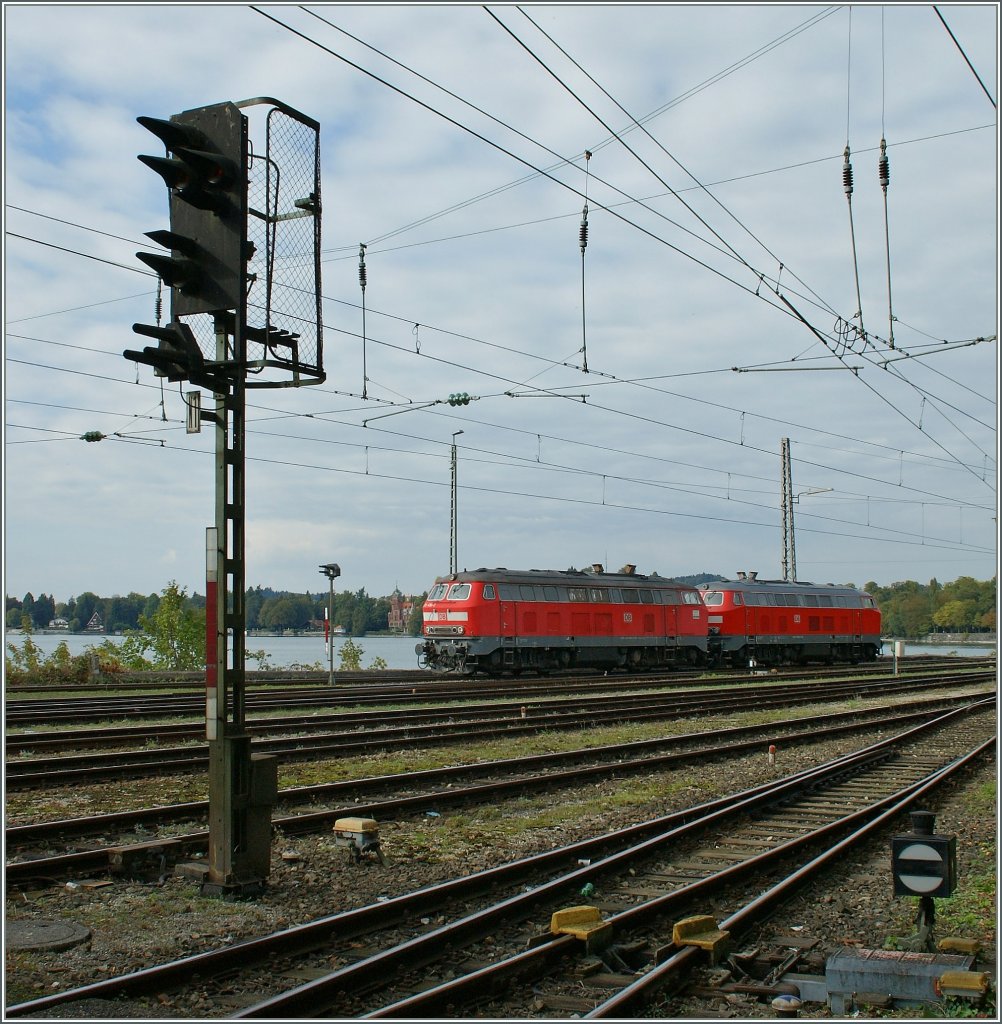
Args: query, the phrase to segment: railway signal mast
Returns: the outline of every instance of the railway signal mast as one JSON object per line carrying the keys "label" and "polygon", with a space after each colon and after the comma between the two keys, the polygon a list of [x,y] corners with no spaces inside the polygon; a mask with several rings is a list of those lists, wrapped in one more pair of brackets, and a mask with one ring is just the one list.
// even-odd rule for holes
{"label": "railway signal mast", "polygon": [[208,895],[252,894],[263,889],[270,869],[271,811],[277,792],[277,759],[252,753],[245,718],[245,413],[247,388],[299,387],[323,382],[319,255],[321,203],[318,122],[274,99],[257,98],[236,103],[228,101],[185,111],[168,120],[140,116],[137,121],[163,143],[165,155],[138,158],[162,177],[169,191],[170,228],[146,233],[162,251],[136,254],[171,290],[171,321],[163,325],[134,324],[133,331],[158,343],[122,353],[128,359],[152,366],[156,375],[174,382],[187,381],[214,394],[214,409],[203,411],[189,396],[189,418],[215,424],[215,519],[206,532],[206,735],[209,742],[209,863],[193,871]]}

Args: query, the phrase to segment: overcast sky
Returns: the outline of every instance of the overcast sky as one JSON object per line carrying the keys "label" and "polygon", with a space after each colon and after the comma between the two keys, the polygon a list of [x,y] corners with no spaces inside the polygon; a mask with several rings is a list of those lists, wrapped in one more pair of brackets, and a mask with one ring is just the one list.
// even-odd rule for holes
{"label": "overcast sky", "polygon": [[[420,593],[450,567],[450,444],[458,443],[458,565],[557,568],[634,563],[640,572],[782,575],[781,442],[790,439],[798,579],[855,584],[993,576],[997,560],[998,4],[933,6],[583,5],[467,6],[5,5],[4,564],[6,594],[157,593],[171,580],[204,594],[204,530],[214,517],[213,433],[186,434],[182,389],[121,355],[143,344],[130,325],[155,322],[155,280],[134,256],[168,220],[166,187],[136,156],[159,145],[136,121],[226,100],[273,96],[321,123],[324,384],[248,395],[246,584],[326,593],[319,563],[340,563],[339,589]],[[891,166],[886,201],[877,174],[882,136]],[[846,145],[854,174],[851,206],[842,184]],[[358,245],[367,244],[364,331]],[[579,230],[587,196],[589,241],[582,260]],[[455,391],[475,396],[466,408],[440,403]]]}

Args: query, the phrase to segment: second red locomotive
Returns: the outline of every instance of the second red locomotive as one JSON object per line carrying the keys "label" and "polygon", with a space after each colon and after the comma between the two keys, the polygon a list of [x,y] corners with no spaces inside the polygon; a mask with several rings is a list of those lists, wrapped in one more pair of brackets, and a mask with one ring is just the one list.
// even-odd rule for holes
{"label": "second red locomotive", "polygon": [[856,663],[876,658],[881,651],[881,616],[873,597],[852,587],[777,580],[759,580],[756,573],[738,573],[738,580],[700,584],[699,588],[708,613],[708,647],[711,663],[738,666],[800,664],[811,661]]}
{"label": "second red locomotive", "polygon": [[431,669],[497,674],[531,669],[541,671],[568,668],[633,668],[704,664],[707,651],[707,612],[696,588],[658,576],[637,574],[632,566],[619,573],[606,573],[597,565],[586,571],[479,569],[438,578],[423,606],[423,642],[416,647],[422,665]]}

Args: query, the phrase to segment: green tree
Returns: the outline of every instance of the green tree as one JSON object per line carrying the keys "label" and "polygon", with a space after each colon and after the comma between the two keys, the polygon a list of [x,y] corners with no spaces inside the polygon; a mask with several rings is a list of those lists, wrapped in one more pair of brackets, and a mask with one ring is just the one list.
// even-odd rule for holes
{"label": "green tree", "polygon": [[407,629],[409,635],[416,637],[422,635],[423,617],[423,607],[428,595],[426,591],[421,597],[414,600],[411,612],[408,620]]}
{"label": "green tree", "polygon": [[361,668],[361,658],[364,653],[364,649],[358,645],[349,637],[342,644],[339,651],[340,667],[341,671],[359,671]]}
{"label": "green tree", "polygon": [[144,662],[153,669],[196,670],[205,665],[205,611],[191,608],[186,588],[180,588],[173,579],[162,592],[156,611],[150,616],[140,615],[140,630],[128,632],[121,646],[124,660],[131,667],[138,667],[136,662]]}
{"label": "green tree", "polygon": [[245,620],[247,629],[256,629],[260,627],[260,613],[265,600],[266,599],[259,584],[258,586],[247,590],[245,597]]}
{"label": "green tree", "polygon": [[105,611],[104,616],[105,625],[108,632],[121,632],[138,629],[140,617],[144,613],[148,597],[134,592],[124,597],[116,595],[104,602]]}
{"label": "green tree", "polygon": [[287,629],[299,630],[307,628],[315,615],[313,600],[304,595],[286,594],[266,600],[262,606],[259,616],[259,622],[262,627],[279,631]]}
{"label": "green tree", "polygon": [[76,632],[82,631],[90,621],[95,611],[100,611],[99,605],[103,603],[98,596],[91,592],[84,592],[77,597],[74,617],[70,623],[70,630]]}
{"label": "green tree", "polygon": [[39,596],[35,601],[31,614],[33,623],[36,629],[45,629],[55,616],[55,602],[52,597],[41,592]]}
{"label": "green tree", "polygon": [[934,613],[933,620],[936,625],[953,632],[965,631],[975,624],[977,618],[975,601],[954,599],[946,602]]}

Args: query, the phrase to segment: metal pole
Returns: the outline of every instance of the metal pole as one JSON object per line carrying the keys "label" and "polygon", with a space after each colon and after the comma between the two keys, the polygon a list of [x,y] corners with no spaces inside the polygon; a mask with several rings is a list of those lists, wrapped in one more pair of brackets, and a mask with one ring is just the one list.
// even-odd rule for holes
{"label": "metal pole", "polygon": [[338,577],[341,571],[339,565],[335,563],[329,563],[319,566],[320,571],[329,579],[329,598],[327,616],[327,634],[329,665],[329,673],[328,682],[330,686],[334,686],[334,678],[333,659],[334,655],[333,636],[334,623],[333,619],[334,579]]}
{"label": "metal pole", "polygon": [[790,457],[790,444],[788,438],[782,438],[781,443],[782,471],[782,507],[783,547],[782,568],[784,581],[796,582],[796,570],[793,511],[792,479]]}
{"label": "metal pole", "polygon": [[334,686],[334,676],[333,663],[334,657],[333,634],[333,603],[334,591],[333,576],[331,576],[330,581],[328,613],[328,635],[329,657],[329,685]]}
{"label": "metal pole", "polygon": [[453,440],[451,450],[451,505],[450,528],[450,575],[458,571],[458,499],[457,476],[458,463],[456,437],[465,432],[461,430],[452,434]]}
{"label": "metal pole", "polygon": [[[207,735],[209,742],[209,858],[203,892],[214,894],[260,891],[270,870],[270,804],[275,799],[265,774],[276,771],[275,763],[252,765],[251,743],[245,724],[245,604],[244,581],[245,507],[245,383],[240,375],[220,387],[216,395],[216,452],[215,525],[207,533],[207,581],[214,582],[214,614],[215,648],[215,672],[207,672]],[[238,366],[243,349],[243,316],[237,315],[231,351],[228,347],[228,332],[224,316],[216,319],[216,354],[221,362],[235,357]],[[212,638],[208,636],[207,670],[212,653]]]}

